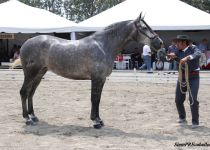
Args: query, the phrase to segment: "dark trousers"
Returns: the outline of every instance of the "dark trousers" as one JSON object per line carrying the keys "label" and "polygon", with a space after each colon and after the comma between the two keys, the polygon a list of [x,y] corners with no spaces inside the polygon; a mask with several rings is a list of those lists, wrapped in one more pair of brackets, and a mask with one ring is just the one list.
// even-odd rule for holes
{"label": "dark trousers", "polygon": [[[189,81],[191,91],[192,95],[192,97],[189,93],[189,98],[190,104],[194,103],[192,104],[194,105],[190,105],[192,118],[192,123],[197,124],[199,124],[199,103],[197,99],[198,92],[199,88],[199,85],[200,79],[198,74],[197,77],[190,78]],[[175,101],[177,109],[179,116],[180,119],[182,119],[186,118],[186,114],[184,106],[184,102],[186,98],[186,94],[182,94],[180,90],[180,85],[178,81],[177,83],[176,92]],[[185,87],[181,89],[183,90],[181,91],[186,91],[186,87]]]}

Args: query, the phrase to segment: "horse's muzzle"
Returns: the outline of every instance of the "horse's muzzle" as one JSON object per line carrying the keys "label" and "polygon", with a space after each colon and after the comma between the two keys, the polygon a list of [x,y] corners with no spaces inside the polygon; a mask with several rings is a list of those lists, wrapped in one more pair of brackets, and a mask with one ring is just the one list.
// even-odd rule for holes
{"label": "horse's muzzle", "polygon": [[154,38],[151,42],[152,47],[156,49],[154,50],[159,50],[160,49],[162,44],[163,44],[163,41],[158,37],[160,36],[158,36]]}

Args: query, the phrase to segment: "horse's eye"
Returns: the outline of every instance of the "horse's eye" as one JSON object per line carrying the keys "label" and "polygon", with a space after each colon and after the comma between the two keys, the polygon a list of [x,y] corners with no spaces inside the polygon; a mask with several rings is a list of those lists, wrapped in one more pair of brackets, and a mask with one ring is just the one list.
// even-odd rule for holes
{"label": "horse's eye", "polygon": [[146,30],[148,28],[145,26],[143,26],[142,29]]}

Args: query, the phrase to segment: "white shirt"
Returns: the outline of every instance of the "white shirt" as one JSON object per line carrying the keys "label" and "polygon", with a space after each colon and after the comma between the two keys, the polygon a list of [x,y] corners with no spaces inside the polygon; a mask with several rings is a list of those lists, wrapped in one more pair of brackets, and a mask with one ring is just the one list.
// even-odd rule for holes
{"label": "white shirt", "polygon": [[147,55],[151,56],[151,51],[150,46],[146,45],[144,45],[143,48],[143,56],[147,56]]}
{"label": "white shirt", "polygon": [[[190,47],[188,46],[182,51],[184,52]],[[192,55],[189,55],[191,61],[193,59]]]}
{"label": "white shirt", "polygon": [[188,46],[182,51],[184,52],[190,47]]}

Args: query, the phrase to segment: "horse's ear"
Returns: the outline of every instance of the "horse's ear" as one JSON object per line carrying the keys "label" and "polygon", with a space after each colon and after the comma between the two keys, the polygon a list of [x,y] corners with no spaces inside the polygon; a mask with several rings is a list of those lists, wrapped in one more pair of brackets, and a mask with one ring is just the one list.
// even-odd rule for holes
{"label": "horse's ear", "polygon": [[138,22],[139,22],[144,19],[144,18],[142,11],[136,20]]}
{"label": "horse's ear", "polygon": [[145,16],[145,14],[141,16],[142,18],[140,19],[144,20]]}
{"label": "horse's ear", "polygon": [[139,23],[142,18],[142,11],[137,19],[137,20]]}

